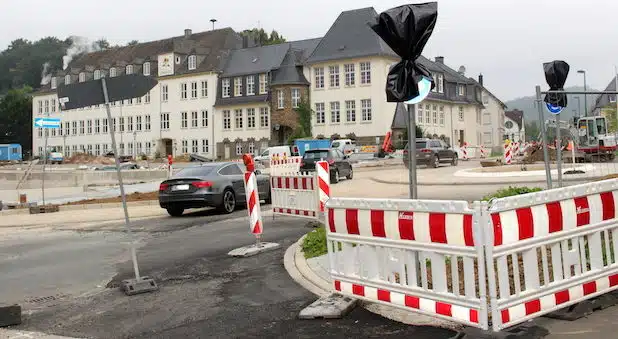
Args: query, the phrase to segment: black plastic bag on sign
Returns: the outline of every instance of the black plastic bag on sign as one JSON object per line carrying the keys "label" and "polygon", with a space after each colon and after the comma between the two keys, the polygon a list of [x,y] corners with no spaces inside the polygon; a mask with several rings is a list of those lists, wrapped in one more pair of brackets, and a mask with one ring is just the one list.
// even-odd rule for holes
{"label": "black plastic bag on sign", "polygon": [[[554,60],[556,61],[548,62],[543,64],[544,71],[547,84],[550,86],[550,90],[564,90],[564,85],[568,76],[570,66],[565,61],[559,60]],[[544,102],[560,107],[567,107],[567,95],[563,93],[550,93],[545,96]]]}
{"label": "black plastic bag on sign", "polygon": [[388,102],[405,102],[419,95],[418,82],[424,77],[431,79],[431,89],[435,87],[431,74],[423,65],[417,63],[417,59],[421,54],[425,45],[432,33],[437,20],[437,2],[419,4],[412,4],[396,7],[379,14],[375,23],[370,23],[370,27],[377,33],[392,50],[403,59],[391,68],[387,77],[386,92]]}

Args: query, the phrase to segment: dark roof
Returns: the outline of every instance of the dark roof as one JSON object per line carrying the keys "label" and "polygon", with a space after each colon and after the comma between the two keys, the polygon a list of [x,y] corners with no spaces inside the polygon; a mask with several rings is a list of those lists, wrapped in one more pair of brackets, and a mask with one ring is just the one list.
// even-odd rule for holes
{"label": "dark roof", "polygon": [[391,129],[407,129],[407,122],[408,114],[407,109],[405,104],[400,102],[401,103],[397,103],[393,119],[391,126]]}
{"label": "dark roof", "polygon": [[368,23],[375,21],[378,14],[373,7],[359,9],[342,12],[338,17],[307,60],[308,64],[333,60],[382,55],[387,56],[398,57],[386,43],[369,27]]}
{"label": "dark roof", "polygon": [[272,75],[271,86],[282,85],[293,85],[295,84],[310,85],[310,83],[305,77],[303,73],[303,67],[300,65],[296,65],[298,64],[297,59],[301,56],[297,55],[303,53],[300,51],[290,50],[286,55],[280,67],[273,71]]}
{"label": "dark roof", "polygon": [[[609,96],[611,95],[604,94],[605,95],[599,95],[596,100],[593,109],[594,110],[598,109],[603,108],[609,104],[610,104]],[[614,77],[607,86],[604,91],[616,91],[616,77]],[[617,95],[612,95],[614,99]]]}
{"label": "dark roof", "polygon": [[520,110],[514,110],[510,111],[505,111],[505,116],[517,123],[520,128],[520,130],[523,126],[523,120],[524,112]]}
{"label": "dark roof", "polygon": [[269,94],[263,94],[261,95],[241,96],[235,97],[237,96],[232,96],[225,98],[218,96],[216,100],[215,106],[219,107],[224,106],[237,105],[251,103],[259,103],[268,102],[269,98]]}

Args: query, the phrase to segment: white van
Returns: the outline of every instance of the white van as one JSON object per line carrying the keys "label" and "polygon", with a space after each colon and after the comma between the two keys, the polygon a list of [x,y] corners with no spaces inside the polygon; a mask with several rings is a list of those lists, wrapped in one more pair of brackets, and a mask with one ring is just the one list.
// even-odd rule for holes
{"label": "white van", "polygon": [[254,160],[257,162],[267,163],[273,155],[278,154],[281,158],[284,154],[288,157],[295,156],[299,156],[297,151],[296,146],[274,146],[268,148],[258,155],[255,156]]}
{"label": "white van", "polygon": [[356,148],[356,146],[355,142],[350,139],[336,139],[338,140],[334,140],[331,144],[331,148],[340,150],[342,153],[347,154],[354,152]]}

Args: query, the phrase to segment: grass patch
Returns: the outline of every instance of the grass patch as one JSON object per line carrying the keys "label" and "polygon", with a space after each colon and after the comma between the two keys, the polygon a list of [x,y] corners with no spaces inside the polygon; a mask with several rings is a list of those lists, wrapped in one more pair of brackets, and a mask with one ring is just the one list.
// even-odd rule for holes
{"label": "grass patch", "polygon": [[502,198],[507,197],[536,192],[542,191],[542,189],[538,187],[515,187],[509,186],[508,188],[500,189],[494,193],[488,195],[483,197],[482,201],[488,201],[494,198]]}
{"label": "grass patch", "polygon": [[306,259],[317,257],[327,254],[328,248],[327,250],[326,231],[324,225],[321,226],[310,232],[306,236],[303,241],[302,250]]}

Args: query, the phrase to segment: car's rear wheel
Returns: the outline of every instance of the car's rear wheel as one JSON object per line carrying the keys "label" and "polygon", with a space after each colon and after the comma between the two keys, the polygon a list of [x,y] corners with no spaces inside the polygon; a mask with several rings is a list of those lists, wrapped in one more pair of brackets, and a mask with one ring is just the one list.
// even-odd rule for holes
{"label": "car's rear wheel", "polygon": [[219,208],[223,213],[229,214],[235,211],[236,207],[236,201],[234,192],[230,189],[226,189],[223,193],[222,202],[221,206]]}
{"label": "car's rear wheel", "polygon": [[337,184],[339,181],[339,172],[336,168],[334,172],[331,172],[331,179],[330,177],[331,184]]}
{"label": "car's rear wheel", "polygon": [[457,154],[454,154],[452,159],[451,164],[453,166],[457,166],[458,162],[458,158]]}
{"label": "car's rear wheel", "polygon": [[353,179],[353,168],[350,168],[350,172],[349,173],[347,177],[346,175],[346,179],[350,180]]}
{"label": "car's rear wheel", "polygon": [[431,166],[432,168],[436,168],[439,167],[440,161],[438,156],[436,155],[435,154],[431,162]]}
{"label": "car's rear wheel", "polygon": [[180,207],[168,207],[167,210],[168,214],[173,217],[178,217],[182,216],[183,212],[184,212],[184,208]]}

